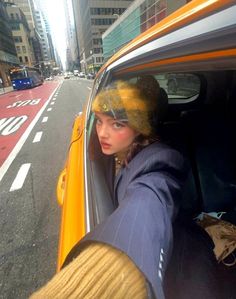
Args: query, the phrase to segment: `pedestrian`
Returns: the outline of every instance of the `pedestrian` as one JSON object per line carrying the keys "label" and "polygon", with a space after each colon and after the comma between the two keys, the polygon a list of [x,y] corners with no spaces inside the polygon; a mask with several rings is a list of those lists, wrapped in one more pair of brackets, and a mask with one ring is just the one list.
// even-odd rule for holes
{"label": "pedestrian", "polygon": [[3,92],[5,92],[2,78],[0,76],[0,87],[2,88]]}
{"label": "pedestrian", "polygon": [[142,81],[138,80],[137,84],[133,84],[122,81],[118,81],[112,84],[97,95],[92,105],[92,109],[96,119],[96,132],[100,145],[102,154],[115,157],[116,166],[116,176],[114,186],[114,199],[118,206],[107,219],[98,225],[79,242],[70,253],[66,265],[48,284],[32,295],[30,299],[41,298],[108,298],[130,298],[134,299],[149,298],[164,299],[163,280],[172,249],[172,224],[176,217],[181,199],[181,189],[184,183],[188,171],[184,159],[180,153],[163,143],[156,134],[155,125],[158,121],[158,98],[160,94],[159,85],[155,79],[146,93]]}

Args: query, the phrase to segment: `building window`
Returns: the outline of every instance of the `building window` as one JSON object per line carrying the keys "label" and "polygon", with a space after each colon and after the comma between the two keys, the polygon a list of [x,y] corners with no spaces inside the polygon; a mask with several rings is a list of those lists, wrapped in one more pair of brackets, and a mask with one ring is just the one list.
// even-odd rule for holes
{"label": "building window", "polygon": [[23,53],[26,53],[26,47],[24,46],[22,46],[22,49]]}
{"label": "building window", "polygon": [[23,62],[22,57],[20,55],[19,58],[20,62]]}
{"label": "building window", "polygon": [[102,45],[102,39],[100,38],[95,38],[97,39],[93,39],[93,44],[96,45]]}
{"label": "building window", "polygon": [[22,42],[22,37],[20,36],[14,36],[14,42],[18,43],[16,42]]}
{"label": "building window", "polygon": [[127,8],[90,8],[90,14],[93,15],[110,15],[117,14],[121,15],[126,9]]}
{"label": "building window", "polygon": [[94,53],[97,54],[102,53],[102,48],[94,48]]}
{"label": "building window", "polygon": [[16,19],[19,20],[20,19],[18,13],[16,13]]}
{"label": "building window", "polygon": [[17,53],[21,53],[21,49],[20,46],[16,46],[16,49]]}
{"label": "building window", "polygon": [[94,25],[110,25],[116,20],[114,19],[91,19],[91,24]]}
{"label": "building window", "polygon": [[14,14],[12,12],[10,15],[11,19],[14,19]]}
{"label": "building window", "polygon": [[140,7],[141,13],[141,18],[140,16],[141,24],[141,32],[143,32],[152,26],[157,23],[165,17],[166,17],[167,1],[168,0],[147,0],[143,2]]}
{"label": "building window", "polygon": [[14,30],[20,30],[20,25],[17,23],[13,23],[15,24],[11,24],[11,29]]}
{"label": "building window", "polygon": [[96,63],[100,63],[103,62],[103,57],[96,57]]}
{"label": "building window", "polygon": [[25,62],[28,63],[28,58],[29,57],[25,56]]}

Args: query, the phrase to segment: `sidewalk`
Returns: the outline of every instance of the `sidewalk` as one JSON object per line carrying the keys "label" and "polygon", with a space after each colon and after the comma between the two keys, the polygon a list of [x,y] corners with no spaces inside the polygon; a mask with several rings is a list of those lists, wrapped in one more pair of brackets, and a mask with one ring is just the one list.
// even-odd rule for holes
{"label": "sidewalk", "polygon": [[4,87],[4,89],[2,88],[0,88],[0,95],[6,93],[13,91],[13,87],[11,86],[9,87]]}

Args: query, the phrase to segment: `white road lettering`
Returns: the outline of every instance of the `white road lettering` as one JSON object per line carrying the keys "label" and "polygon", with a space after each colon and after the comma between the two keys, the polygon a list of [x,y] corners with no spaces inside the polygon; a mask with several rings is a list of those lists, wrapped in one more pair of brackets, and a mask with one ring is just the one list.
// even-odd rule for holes
{"label": "white road lettering", "polygon": [[[11,134],[17,131],[21,126],[28,118],[29,117],[25,115],[21,115],[23,116],[13,117],[9,118],[6,122],[2,124],[2,126],[0,126],[0,134],[4,136],[10,135]],[[1,120],[0,119],[0,123],[1,125]],[[10,122],[9,120],[10,118]],[[7,121],[7,125],[6,123]]]}
{"label": "white road lettering", "polygon": [[4,162],[0,168],[0,182],[11,165],[17,155],[21,149],[28,137],[33,128],[39,119],[46,108],[52,97],[54,93],[58,88],[57,86],[55,89],[43,106],[39,111],[24,133],[23,134],[13,149],[8,157]]}
{"label": "white road lettering", "polygon": [[13,182],[10,189],[10,192],[15,191],[21,189],[24,183],[25,179],[27,175],[31,165],[30,163],[26,163],[21,166],[18,172],[16,177]]}
{"label": "white road lettering", "polygon": [[37,132],[33,140],[33,143],[36,143],[40,141],[43,133],[42,131],[38,132]]}
{"label": "white road lettering", "polygon": [[30,104],[31,102],[31,100],[26,100],[24,101],[20,101],[18,102],[22,102],[16,106],[18,107],[25,106]]}
{"label": "white road lettering", "polygon": [[12,120],[16,117],[9,117],[11,118],[6,118],[0,119],[0,133]]}
{"label": "white road lettering", "polygon": [[28,105],[35,105],[39,104],[41,99],[40,98],[38,99],[32,99],[23,101],[19,101],[15,102],[12,104],[6,107],[6,108],[10,109],[8,108],[20,107]]}
{"label": "white road lettering", "polygon": [[33,99],[30,104],[31,105],[37,105],[40,101],[42,99]]}

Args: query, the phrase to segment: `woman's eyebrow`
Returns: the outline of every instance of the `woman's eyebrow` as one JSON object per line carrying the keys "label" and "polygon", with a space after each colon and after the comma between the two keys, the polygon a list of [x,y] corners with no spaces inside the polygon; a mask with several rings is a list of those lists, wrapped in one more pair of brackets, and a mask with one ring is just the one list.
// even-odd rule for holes
{"label": "woman's eyebrow", "polygon": [[101,119],[95,112],[94,114],[96,119],[102,120]]}

